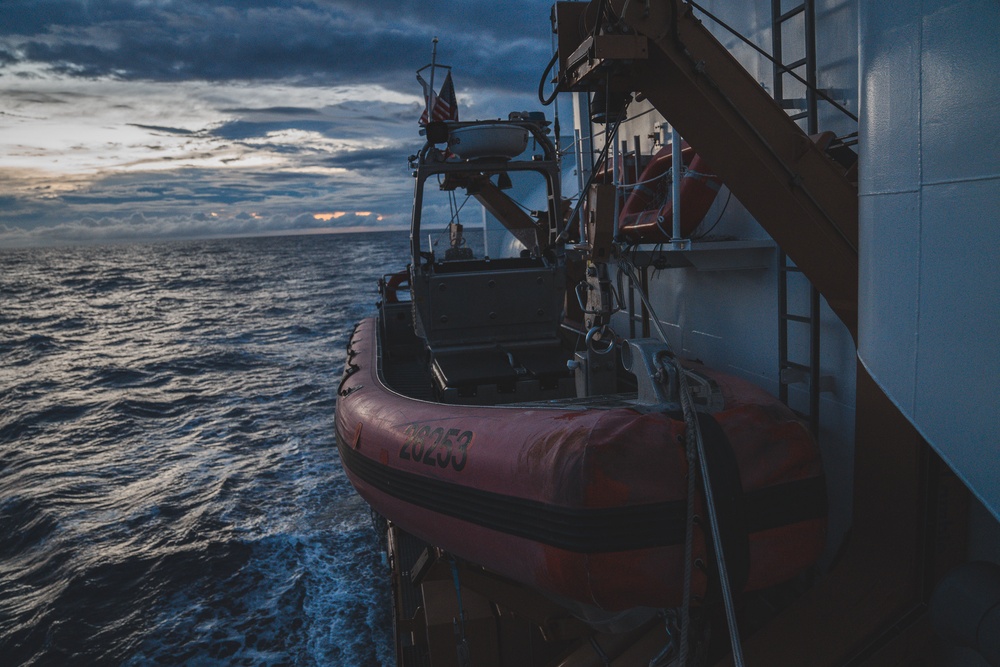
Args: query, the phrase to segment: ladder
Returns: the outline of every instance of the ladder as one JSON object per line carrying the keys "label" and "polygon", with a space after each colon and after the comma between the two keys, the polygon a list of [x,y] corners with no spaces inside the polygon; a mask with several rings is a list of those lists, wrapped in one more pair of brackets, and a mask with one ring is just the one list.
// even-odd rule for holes
{"label": "ladder", "polygon": [[[789,405],[789,385],[805,383],[808,388],[808,401],[806,409],[798,411],[808,422],[811,431],[817,436],[819,431],[820,383],[820,300],[818,291],[789,259],[781,250],[778,259],[778,335],[779,399]],[[782,0],[771,0],[773,73],[773,96],[785,110],[798,110],[788,115],[793,121],[805,123],[806,134],[815,135],[818,131],[818,110],[816,90],[816,57],[814,0],[804,0],[786,11],[782,11]],[[786,64],[784,58],[784,27],[794,21],[799,21],[800,14],[804,47],[801,57]],[[790,313],[789,279],[790,275],[799,275],[792,281],[802,281],[808,284],[809,296],[808,314]],[[808,337],[808,359],[796,361],[791,358],[789,347],[789,333],[793,328],[806,329]],[[788,73],[802,69],[800,75],[807,81],[803,109],[800,100],[785,98],[785,78]]]}

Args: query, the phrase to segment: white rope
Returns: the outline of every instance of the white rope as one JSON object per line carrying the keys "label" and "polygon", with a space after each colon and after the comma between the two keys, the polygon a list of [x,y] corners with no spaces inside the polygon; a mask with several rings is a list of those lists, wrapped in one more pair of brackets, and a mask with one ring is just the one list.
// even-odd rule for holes
{"label": "white rope", "polygon": [[[667,171],[650,179],[633,183],[624,183],[619,185],[619,190],[628,190],[642,187],[660,180],[667,177],[672,177],[672,169],[668,169]],[[682,178],[692,178],[711,179],[716,178],[716,174],[711,174],[698,172],[685,168],[682,171]]]}
{"label": "white rope", "polygon": [[687,507],[685,527],[684,581],[681,614],[681,637],[678,660],[679,667],[686,667],[688,663],[690,624],[690,611],[693,570],[693,536],[696,487],[697,429],[697,422],[690,396],[683,367],[675,357],[675,365],[679,380],[681,404],[686,426],[686,439],[685,448],[688,484],[687,493]]}
{"label": "white rope", "polygon": [[[676,364],[679,380],[680,397],[688,434],[693,434],[697,447],[697,456],[702,480],[713,544],[714,544],[726,616],[732,648],[733,659],[735,667],[745,667],[736,619],[735,608],[723,548],[715,503],[709,476],[708,464],[705,455],[704,443],[685,374],[678,360]],[[689,476],[693,475],[693,470],[689,468]],[[685,664],[682,660],[681,665]]]}
{"label": "white rope", "polygon": [[[711,486],[703,439],[685,372],[679,360],[673,357],[678,379],[681,406],[686,426],[686,455],[688,466],[688,493],[685,532],[685,565],[683,599],[681,613],[681,633],[679,653],[677,664],[681,667],[687,667],[689,648],[691,587],[693,571],[693,536],[696,459],[702,480],[712,540],[715,548],[725,610],[735,667],[746,667],[740,642],[732,593],[722,545],[717,513]],[[631,272],[632,264],[623,258],[618,263],[632,280],[641,300],[646,307],[657,334],[669,348],[667,337],[646,295]]]}

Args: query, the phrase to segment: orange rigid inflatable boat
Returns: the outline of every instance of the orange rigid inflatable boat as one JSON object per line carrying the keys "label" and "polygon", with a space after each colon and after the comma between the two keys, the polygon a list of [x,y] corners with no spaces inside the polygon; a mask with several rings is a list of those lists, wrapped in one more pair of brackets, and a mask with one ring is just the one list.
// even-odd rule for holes
{"label": "orange rigid inflatable boat", "polygon": [[[383,278],[378,316],[360,322],[350,340],[336,407],[337,442],[344,470],[360,495],[392,525],[451,558],[470,563],[546,596],[580,618],[681,606],[686,586],[696,601],[718,591],[721,550],[733,591],[755,591],[792,579],[814,563],[825,546],[826,494],[818,447],[808,431],[783,404],[752,383],[676,358],[663,337],[626,339],[613,333],[610,316],[622,292],[613,288],[606,264],[579,254],[584,244],[572,244],[576,227],[559,193],[560,165],[544,119],[514,113],[508,121],[429,123],[425,148],[409,160],[415,180],[410,263]],[[480,248],[472,248],[457,217],[471,197],[488,213]],[[479,147],[470,158],[444,148],[460,132],[464,144]],[[703,451],[694,472],[689,425]],[[443,252],[434,237],[444,219]],[[692,574],[685,575],[688,547]],[[715,497],[709,508],[705,488]]]}
{"label": "orange rigid inflatable boat", "polygon": [[[687,467],[684,444],[685,423],[680,415],[644,412],[630,406],[448,405],[410,398],[390,388],[379,374],[379,326],[368,318],[354,331],[336,413],[337,442],[346,472],[361,496],[377,511],[422,540],[527,585],[612,612],[638,606],[667,607],[681,603]],[[713,392],[704,402],[712,408],[698,415],[711,460],[732,579],[744,590],[756,590],[790,579],[814,562],[824,547],[826,493],[816,446],[808,432],[781,403],[749,383],[693,365],[688,376]],[[694,544],[695,563],[711,563],[704,533],[698,527]],[[693,594],[704,596],[707,580],[700,568],[693,583]],[[705,515],[699,499],[695,514]]]}

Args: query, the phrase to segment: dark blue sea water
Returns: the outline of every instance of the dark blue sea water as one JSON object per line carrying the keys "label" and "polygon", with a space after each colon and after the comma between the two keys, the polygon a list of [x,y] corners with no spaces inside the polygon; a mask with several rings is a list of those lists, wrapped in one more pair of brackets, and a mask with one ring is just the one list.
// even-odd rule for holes
{"label": "dark blue sea water", "polygon": [[0,665],[385,665],[393,663],[389,593],[367,506],[354,494],[338,463],[333,425],[334,397],[352,324],[374,309],[376,277],[405,263],[406,233],[372,233],[0,251]]}

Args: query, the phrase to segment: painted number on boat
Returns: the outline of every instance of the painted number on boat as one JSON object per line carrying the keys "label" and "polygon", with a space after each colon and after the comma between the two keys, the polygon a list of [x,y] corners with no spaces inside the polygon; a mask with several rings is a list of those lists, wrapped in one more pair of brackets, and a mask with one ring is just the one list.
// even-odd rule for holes
{"label": "painted number on boat", "polygon": [[456,471],[461,472],[467,463],[468,449],[474,437],[474,432],[453,428],[449,429],[427,425],[411,424],[406,427],[404,434],[406,438],[399,452],[399,458],[438,467],[446,468],[450,465]]}

